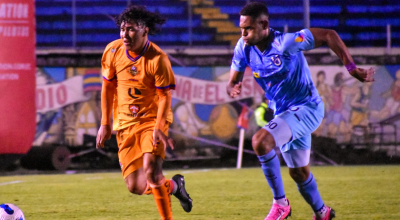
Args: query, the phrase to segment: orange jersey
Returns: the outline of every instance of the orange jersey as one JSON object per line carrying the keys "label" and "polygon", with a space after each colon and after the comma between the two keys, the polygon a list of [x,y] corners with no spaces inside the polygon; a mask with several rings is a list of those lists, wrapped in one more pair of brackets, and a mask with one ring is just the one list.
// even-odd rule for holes
{"label": "orange jersey", "polygon": [[[141,119],[157,117],[158,103],[158,96],[156,90],[175,89],[175,79],[168,56],[154,43],[148,42],[140,55],[135,55],[126,50],[121,39],[118,39],[108,44],[103,54],[102,61],[102,73],[104,80],[112,82],[116,81],[117,85],[113,105],[113,130],[120,130],[136,123]],[[169,106],[167,122],[172,123],[173,117],[171,110]]]}

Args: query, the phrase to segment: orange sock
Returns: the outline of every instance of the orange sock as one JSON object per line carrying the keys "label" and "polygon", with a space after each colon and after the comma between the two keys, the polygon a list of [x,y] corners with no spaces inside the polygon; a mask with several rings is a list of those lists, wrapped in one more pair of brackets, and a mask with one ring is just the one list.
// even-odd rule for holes
{"label": "orange sock", "polygon": [[157,184],[150,184],[150,185],[152,189],[153,196],[155,200],[159,213],[162,218],[162,220],[172,220],[171,200],[169,199],[171,198],[170,193],[171,189],[170,188],[170,181],[164,178]]}
{"label": "orange sock", "polygon": [[[142,194],[149,195],[153,194],[153,191],[152,190],[149,182],[147,182],[147,184],[146,188]],[[172,190],[174,189],[174,181],[172,180],[167,180],[165,181],[169,181],[170,187],[169,194],[172,194]]]}
{"label": "orange sock", "polygon": [[[148,181],[147,186],[143,193],[141,194],[150,195],[152,194],[152,187],[151,189],[150,184]],[[169,191],[171,195],[172,193],[172,191],[174,187],[174,183],[173,180],[165,180],[170,182],[170,189]]]}
{"label": "orange sock", "polygon": [[147,184],[146,188],[142,194],[148,195],[152,194],[152,187],[151,189],[150,184],[148,181]]}

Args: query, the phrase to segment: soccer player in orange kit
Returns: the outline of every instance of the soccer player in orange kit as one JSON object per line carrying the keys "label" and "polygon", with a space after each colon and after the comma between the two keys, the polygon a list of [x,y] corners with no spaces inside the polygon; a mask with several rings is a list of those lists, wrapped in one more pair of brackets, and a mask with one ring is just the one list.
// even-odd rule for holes
{"label": "soccer player in orange kit", "polygon": [[179,200],[184,210],[189,213],[192,208],[192,200],[186,191],[184,177],[178,173],[170,180],[166,180],[162,172],[162,164],[165,157],[166,146],[173,148],[173,141],[167,137],[169,125],[173,119],[171,108],[171,96],[170,89],[175,89],[175,79],[168,56],[155,44],[148,40],[148,35],[153,35],[159,31],[159,26],[166,22],[159,14],[148,11],[143,6],[130,6],[119,15],[116,22],[120,29],[120,38],[108,44],[103,54],[102,67],[103,82],[101,96],[101,105],[102,113],[101,124],[97,136],[97,147],[104,147],[104,143],[111,135],[111,113],[113,117],[113,129],[117,131],[118,155],[123,177],[129,192],[139,195],[146,194],[153,194],[160,215],[163,220],[172,220],[170,194],[175,195]]}

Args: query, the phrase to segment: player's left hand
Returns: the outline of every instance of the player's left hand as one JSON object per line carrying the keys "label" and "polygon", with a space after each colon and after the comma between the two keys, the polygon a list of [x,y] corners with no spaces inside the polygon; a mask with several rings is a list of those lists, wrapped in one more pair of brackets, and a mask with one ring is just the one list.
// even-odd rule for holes
{"label": "player's left hand", "polygon": [[227,88],[227,92],[229,96],[230,94],[230,97],[235,98],[240,95],[242,87],[242,82],[238,82],[240,83],[234,84],[228,83]]}
{"label": "player's left hand", "polygon": [[357,68],[350,72],[351,75],[357,79],[362,82],[371,82],[375,81],[374,77],[375,71],[375,69],[371,68],[367,70],[365,69],[359,68]]}
{"label": "player's left hand", "polygon": [[155,129],[153,132],[153,147],[156,148],[157,146],[157,144],[160,140],[163,144],[164,148],[165,151],[168,146],[172,148],[170,149],[174,149],[174,140],[172,138],[168,138],[160,129]]}

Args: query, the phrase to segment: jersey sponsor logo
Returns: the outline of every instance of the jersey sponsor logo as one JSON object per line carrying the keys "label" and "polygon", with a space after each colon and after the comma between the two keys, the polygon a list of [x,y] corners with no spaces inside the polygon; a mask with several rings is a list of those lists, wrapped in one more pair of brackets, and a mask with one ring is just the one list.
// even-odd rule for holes
{"label": "jersey sponsor logo", "polygon": [[276,56],[272,56],[271,59],[275,66],[279,66],[283,63],[282,62],[280,58],[279,55],[274,55]]}
{"label": "jersey sponsor logo", "polygon": [[141,93],[139,89],[135,88],[134,89],[134,94],[132,94],[132,90],[133,89],[129,88],[128,93],[129,96],[135,99],[140,98],[133,95],[141,95]]}
{"label": "jersey sponsor logo", "polygon": [[259,73],[255,72],[253,72],[254,77],[256,78],[260,78]]}
{"label": "jersey sponsor logo", "polygon": [[[132,117],[145,117],[146,115],[146,113],[135,113],[131,114],[125,113],[121,113],[124,114],[127,116]],[[121,124],[120,125],[121,127]]]}
{"label": "jersey sponsor logo", "polygon": [[300,34],[299,35],[299,36],[295,38],[295,42],[303,42],[304,40],[304,36]]}
{"label": "jersey sponsor logo", "polygon": [[130,106],[129,104],[129,108],[130,112],[134,113],[132,114],[137,114],[139,112],[140,108],[139,106],[131,104]]}

